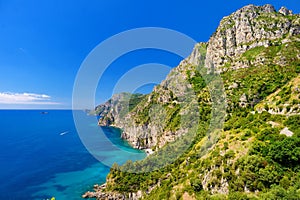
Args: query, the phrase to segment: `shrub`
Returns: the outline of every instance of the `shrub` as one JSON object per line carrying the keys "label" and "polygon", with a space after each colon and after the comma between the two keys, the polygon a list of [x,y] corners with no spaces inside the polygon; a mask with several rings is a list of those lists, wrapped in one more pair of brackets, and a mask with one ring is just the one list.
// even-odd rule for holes
{"label": "shrub", "polygon": [[233,150],[228,150],[230,151],[226,152],[225,157],[227,159],[234,158],[235,156],[235,154]]}
{"label": "shrub", "polygon": [[193,179],[190,180],[191,184],[192,187],[195,192],[200,192],[203,188],[201,180],[197,178]]}

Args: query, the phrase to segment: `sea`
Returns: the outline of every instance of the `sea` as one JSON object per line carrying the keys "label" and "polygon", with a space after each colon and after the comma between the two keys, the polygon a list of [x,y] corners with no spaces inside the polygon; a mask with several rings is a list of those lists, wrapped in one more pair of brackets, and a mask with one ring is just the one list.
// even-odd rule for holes
{"label": "sea", "polygon": [[[144,151],[131,148],[129,144],[120,137],[121,132],[120,129],[109,127],[99,127],[97,124],[97,117],[89,115],[83,111],[74,111],[80,122],[81,130],[79,131],[73,119],[73,111],[69,110],[0,110],[0,125],[1,129],[0,134],[0,199],[27,200],[41,200],[50,199],[54,196],[56,200],[73,200],[82,199],[81,195],[88,190],[92,190],[94,184],[103,184],[110,169],[112,163],[122,164],[129,160],[139,160],[147,157]],[[82,142],[84,138],[89,138],[90,143],[86,142]]]}

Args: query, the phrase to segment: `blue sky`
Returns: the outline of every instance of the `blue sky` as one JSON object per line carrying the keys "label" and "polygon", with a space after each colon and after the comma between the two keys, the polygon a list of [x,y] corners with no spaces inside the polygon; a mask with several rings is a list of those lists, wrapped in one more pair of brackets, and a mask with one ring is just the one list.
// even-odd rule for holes
{"label": "blue sky", "polygon": [[[50,108],[54,109],[59,108],[66,109],[71,108],[73,84],[78,70],[86,57],[99,43],[116,34],[130,29],[144,27],[160,27],[172,29],[185,34],[197,41],[207,41],[216,28],[223,17],[248,4],[262,5],[270,2],[278,9],[283,5],[291,9],[296,13],[300,13],[300,3],[294,0],[252,1],[201,1],[197,0],[173,1],[150,0],[152,1],[130,0],[78,0],[74,1],[68,0],[61,1],[55,0],[43,0],[39,1],[29,0],[0,0],[0,109]],[[122,75],[135,66],[148,63],[160,63],[173,68],[183,59],[174,54],[162,51],[149,49],[144,51],[136,51],[123,56],[112,64],[99,84],[95,99],[96,103],[105,102],[112,94],[114,85]],[[148,85],[137,90],[141,92],[148,92],[153,87]]]}

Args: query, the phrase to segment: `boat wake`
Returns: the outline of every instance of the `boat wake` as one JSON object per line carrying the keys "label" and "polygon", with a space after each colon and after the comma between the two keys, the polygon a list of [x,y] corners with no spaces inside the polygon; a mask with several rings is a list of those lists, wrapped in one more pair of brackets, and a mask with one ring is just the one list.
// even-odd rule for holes
{"label": "boat wake", "polygon": [[68,133],[69,133],[69,131],[65,131],[65,132],[60,133],[60,136],[64,135]]}

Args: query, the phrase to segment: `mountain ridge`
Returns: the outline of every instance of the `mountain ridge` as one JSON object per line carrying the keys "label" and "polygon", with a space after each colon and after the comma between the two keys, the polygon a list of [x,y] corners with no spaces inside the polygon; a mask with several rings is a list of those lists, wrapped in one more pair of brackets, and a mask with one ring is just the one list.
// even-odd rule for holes
{"label": "mountain ridge", "polygon": [[[211,70],[212,66],[220,74],[222,71],[235,70],[242,68],[247,68],[253,65],[262,64],[267,61],[263,61],[259,58],[250,60],[241,58],[245,52],[257,48],[271,46],[276,39],[283,39],[283,35],[290,34],[287,38],[300,33],[300,22],[299,17],[293,25],[290,20],[281,20],[286,16],[293,16],[291,11],[283,7],[277,12],[272,5],[260,6],[248,5],[221,20],[220,25],[207,43],[198,43],[189,57],[183,60],[177,67],[172,70],[166,79],[160,85],[156,86],[151,94],[147,97],[148,101],[143,102],[147,104],[151,99],[155,101],[155,104],[164,104],[170,101],[174,102],[174,98],[181,98],[186,95],[188,89],[192,88],[192,85],[188,79],[192,79],[192,77],[188,78],[185,72],[192,71],[193,65],[198,65],[202,61],[207,69]],[[141,120],[141,122],[132,121],[132,115],[137,115],[140,113],[134,114],[134,110],[122,120],[115,110],[123,110],[119,107],[118,109],[114,109],[114,112],[110,113],[99,120],[99,125],[114,125],[124,130],[122,137],[130,142],[132,146],[143,149],[147,148],[151,148],[157,145],[161,148],[166,142],[175,140],[177,138],[172,136],[165,141],[151,141],[147,134],[142,134],[148,130],[153,134],[156,132],[162,132],[163,127],[157,124],[152,126]],[[256,18],[262,15],[270,13],[277,17],[278,14],[282,19],[278,21],[276,26],[283,27],[283,31],[273,33],[273,31],[266,31],[254,28],[247,22],[251,19]],[[228,21],[231,21],[231,18],[235,18],[234,24],[241,24],[238,26],[244,28],[237,28],[230,25],[228,28]],[[249,33],[240,35],[243,29],[252,30],[251,34]],[[247,20],[244,24],[242,19],[249,15],[251,18]],[[268,21],[265,26],[275,26]],[[177,131],[179,136],[185,133],[183,131]],[[140,144],[142,140],[147,140],[145,145]],[[174,131],[170,131],[167,135],[174,135]],[[155,138],[162,134],[167,138],[166,134],[160,133]],[[256,41],[258,38],[264,41]],[[157,98],[155,94],[161,94]],[[247,39],[248,34],[252,36]],[[225,66],[230,64],[230,68]],[[180,88],[182,84],[185,88]],[[225,41],[231,41],[229,44]],[[223,59],[227,56],[227,60]],[[260,34],[253,34],[258,32]],[[242,45],[248,43],[246,46]]]}
{"label": "mountain ridge", "polygon": [[[158,153],[174,142],[179,138],[184,137],[191,130],[196,130],[197,136],[183,154],[168,166],[154,171],[137,174],[125,173],[128,169],[143,168],[147,169],[147,165],[155,155],[136,163],[128,163],[123,166],[114,166],[107,178],[106,194],[117,193],[123,193],[130,199],[176,199],[180,198],[199,199],[205,198],[226,199],[256,199],[279,198],[281,194],[295,198],[300,198],[300,173],[296,163],[300,161],[299,137],[300,133],[299,102],[300,44],[300,16],[282,6],[277,12],[272,5],[267,4],[263,6],[248,5],[222,19],[218,28],[207,43],[198,43],[189,57],[183,60],[168,76],[160,85],[156,86],[151,94],[127,99],[127,105],[131,105],[130,109],[123,106],[116,100],[112,107],[109,103],[96,107],[105,111],[99,121],[99,125],[114,125],[123,129],[122,137],[127,140],[133,147],[142,149],[151,148]],[[219,99],[214,99],[214,92],[217,86],[211,78],[219,76],[224,80],[217,83],[222,86]],[[216,115],[214,103],[222,101],[226,96],[226,105],[221,106],[220,115]],[[223,115],[225,119],[224,127],[216,125],[215,129],[209,129],[209,121],[216,118],[215,124],[223,122]],[[218,132],[214,141],[206,133],[214,130]],[[281,134],[282,130],[288,128],[293,134]],[[190,117],[184,118],[184,113],[190,113]],[[124,115],[119,115],[122,110]]]}

